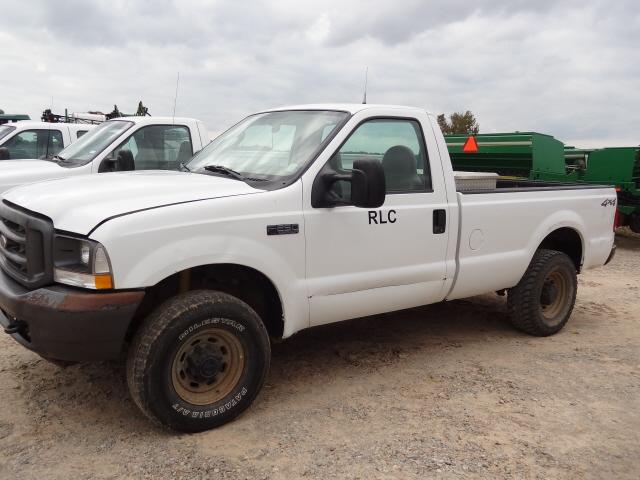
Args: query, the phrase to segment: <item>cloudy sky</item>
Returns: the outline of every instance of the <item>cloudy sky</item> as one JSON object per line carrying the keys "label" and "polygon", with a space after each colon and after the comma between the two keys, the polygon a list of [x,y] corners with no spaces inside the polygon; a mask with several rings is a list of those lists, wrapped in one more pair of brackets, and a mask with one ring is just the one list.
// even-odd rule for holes
{"label": "cloudy sky", "polygon": [[436,113],[471,109],[478,118],[482,132],[535,130],[580,146],[637,145],[640,141],[640,9],[634,0],[604,1],[473,1],[380,0],[307,2],[303,0],[241,1],[205,0],[106,0],[6,1],[0,2],[0,107],[8,113],[29,113],[34,119],[53,102],[53,112],[98,110],[109,112],[116,103],[122,112],[133,112],[141,99],[154,115],[172,114],[177,72],[181,72],[176,115],[201,118],[213,134],[255,110],[286,104],[361,101],[365,66],[369,67],[368,102],[419,106]]}

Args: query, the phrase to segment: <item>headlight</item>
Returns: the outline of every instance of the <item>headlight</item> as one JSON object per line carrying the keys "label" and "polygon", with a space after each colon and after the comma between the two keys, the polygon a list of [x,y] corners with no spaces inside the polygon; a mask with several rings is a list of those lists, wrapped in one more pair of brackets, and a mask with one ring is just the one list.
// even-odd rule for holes
{"label": "headlight", "polygon": [[64,284],[93,289],[113,289],[113,279],[109,260],[106,250],[100,243],[89,240],[57,235],[54,241],[54,281]]}

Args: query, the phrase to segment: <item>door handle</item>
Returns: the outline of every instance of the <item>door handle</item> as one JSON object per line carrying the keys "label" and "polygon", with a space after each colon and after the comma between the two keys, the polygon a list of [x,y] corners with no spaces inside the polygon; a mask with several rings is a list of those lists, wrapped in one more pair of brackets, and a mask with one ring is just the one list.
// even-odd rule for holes
{"label": "door handle", "polygon": [[433,211],[433,234],[441,234],[445,232],[446,228],[446,211],[443,209],[437,209]]}

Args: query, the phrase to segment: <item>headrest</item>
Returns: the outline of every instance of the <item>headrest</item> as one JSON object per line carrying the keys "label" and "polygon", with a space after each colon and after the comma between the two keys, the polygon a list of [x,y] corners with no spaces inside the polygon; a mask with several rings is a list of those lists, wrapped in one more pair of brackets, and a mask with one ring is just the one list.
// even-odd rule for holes
{"label": "headrest", "polygon": [[408,147],[401,145],[390,147],[383,157],[382,164],[386,173],[390,173],[396,175],[412,175],[416,174],[417,166],[417,162],[414,154]]}

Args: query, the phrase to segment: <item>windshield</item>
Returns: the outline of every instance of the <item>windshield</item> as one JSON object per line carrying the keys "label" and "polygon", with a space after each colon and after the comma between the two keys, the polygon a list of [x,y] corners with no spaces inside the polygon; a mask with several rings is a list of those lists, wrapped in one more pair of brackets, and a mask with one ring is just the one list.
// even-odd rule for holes
{"label": "windshield", "polygon": [[114,120],[106,122],[91,130],[84,135],[77,141],[61,151],[58,155],[58,161],[61,166],[70,167],[81,166],[90,162],[95,158],[117,138],[125,131],[131,127],[134,122]]}
{"label": "windshield", "polygon": [[0,125],[0,139],[4,138],[6,136],[16,128],[14,126]]}
{"label": "windshield", "polygon": [[335,111],[282,111],[259,114],[248,117],[217,138],[194,157],[187,165],[188,170],[203,173],[221,174],[220,169],[205,170],[205,167],[217,166],[232,170],[238,173],[248,181],[275,181],[282,185],[298,174],[324,145],[325,141],[348,117],[348,113]]}

